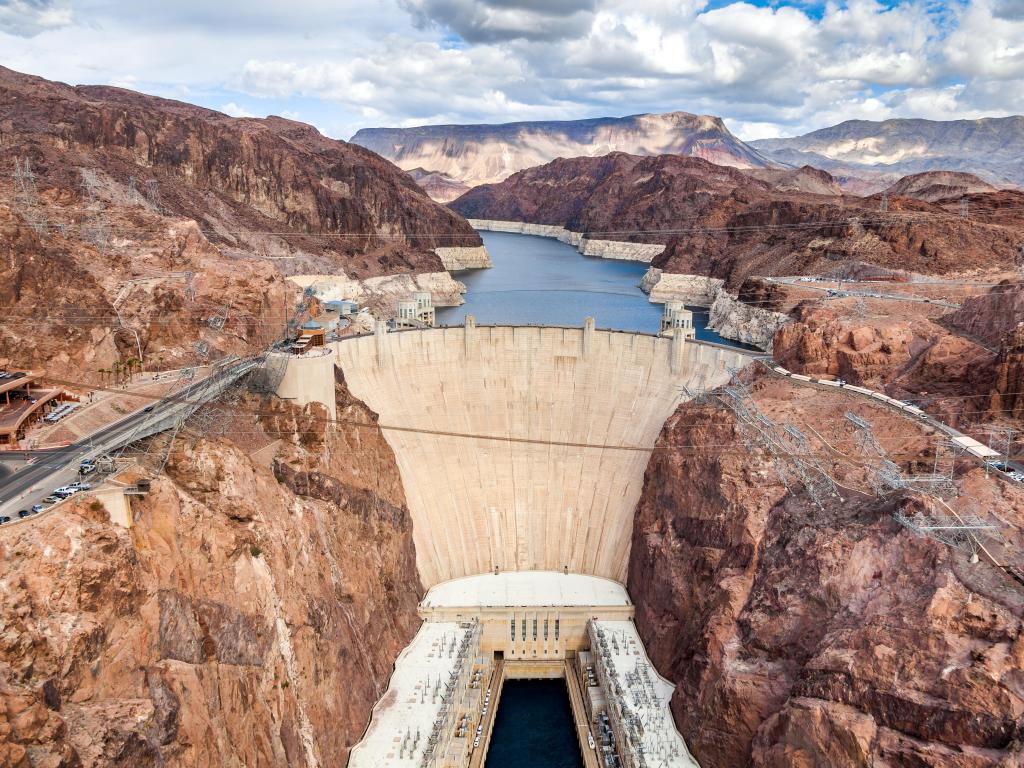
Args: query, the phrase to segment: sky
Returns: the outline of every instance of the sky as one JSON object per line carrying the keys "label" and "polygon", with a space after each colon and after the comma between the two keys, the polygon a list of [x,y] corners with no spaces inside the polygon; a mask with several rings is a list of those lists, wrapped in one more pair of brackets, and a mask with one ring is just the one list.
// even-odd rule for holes
{"label": "sky", "polygon": [[681,110],[722,116],[732,131],[746,139],[796,135],[845,120],[920,117],[940,120],[1024,114],[1024,0],[967,0],[943,3],[926,0],[757,0],[287,0],[174,0],[152,3],[135,0],[0,0],[0,65],[72,84],[115,85],[211,107],[236,116],[278,115],[311,123],[330,137],[347,139],[360,127],[571,119]]}

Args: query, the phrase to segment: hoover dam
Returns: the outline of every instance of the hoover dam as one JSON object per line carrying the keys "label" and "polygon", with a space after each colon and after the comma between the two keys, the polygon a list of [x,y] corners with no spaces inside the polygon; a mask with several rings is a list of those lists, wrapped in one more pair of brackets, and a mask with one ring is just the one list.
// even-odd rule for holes
{"label": "hoover dam", "polygon": [[550,570],[625,580],[632,520],[650,450],[665,420],[684,396],[683,388],[714,388],[729,378],[728,368],[741,367],[747,357],[735,350],[641,334],[595,330],[591,320],[585,328],[519,327],[476,327],[471,318],[464,327],[377,335],[335,343],[335,360],[352,392],[380,415],[385,436],[395,452],[412,515],[420,576],[426,588],[454,578],[495,571]]}
{"label": "hoover dam", "polygon": [[[394,452],[411,513],[418,572],[427,593],[418,610],[425,624],[397,662],[388,693],[380,700],[363,741],[354,749],[350,766],[396,765],[413,756],[424,766],[481,765],[500,689],[505,679],[564,677],[580,721],[602,723],[604,736],[580,732],[579,743],[587,765],[603,750],[620,755],[619,765],[634,765],[629,750],[660,754],[666,765],[694,765],[667,709],[672,688],[648,662],[632,621],[634,609],[625,588],[634,515],[650,454],[665,421],[690,393],[719,386],[752,359],[749,352],[686,338],[596,329],[592,317],[582,327],[478,326],[470,315],[462,327],[387,332],[382,323],[374,334],[340,340],[291,359],[277,394],[301,404],[319,401],[335,416],[332,384],[338,370],[350,391],[379,415],[379,427]],[[638,701],[645,701],[649,710],[637,715]],[[617,681],[628,660],[632,672]]]}

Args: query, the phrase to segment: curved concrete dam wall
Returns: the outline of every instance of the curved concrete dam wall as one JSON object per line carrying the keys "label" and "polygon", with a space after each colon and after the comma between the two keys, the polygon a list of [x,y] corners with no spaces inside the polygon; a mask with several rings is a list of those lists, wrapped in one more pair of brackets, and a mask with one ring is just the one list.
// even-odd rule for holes
{"label": "curved concrete dam wall", "polygon": [[458,577],[500,570],[561,570],[625,580],[633,517],[649,455],[665,420],[684,396],[681,387],[714,387],[729,379],[728,367],[740,367],[750,358],[727,348],[631,333],[543,327],[474,327],[471,323],[465,328],[433,329],[362,337],[335,343],[335,357],[353,394],[379,413],[385,437],[395,451],[413,520],[419,571],[426,587]]}

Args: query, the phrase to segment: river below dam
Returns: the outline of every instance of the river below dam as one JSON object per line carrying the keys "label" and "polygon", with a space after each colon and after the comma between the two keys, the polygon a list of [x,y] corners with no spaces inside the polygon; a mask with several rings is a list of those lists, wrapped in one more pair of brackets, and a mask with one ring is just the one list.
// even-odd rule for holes
{"label": "river below dam", "polygon": [[[648,266],[644,263],[584,256],[573,247],[552,238],[520,234],[482,231],[481,236],[494,264],[492,268],[458,272],[455,276],[466,285],[465,305],[437,309],[438,324],[461,325],[466,314],[474,315],[478,324],[526,324],[580,327],[587,316],[594,316],[598,328],[658,333],[663,305],[651,303],[638,286]],[[706,328],[707,308],[692,307],[697,339],[740,346]]]}

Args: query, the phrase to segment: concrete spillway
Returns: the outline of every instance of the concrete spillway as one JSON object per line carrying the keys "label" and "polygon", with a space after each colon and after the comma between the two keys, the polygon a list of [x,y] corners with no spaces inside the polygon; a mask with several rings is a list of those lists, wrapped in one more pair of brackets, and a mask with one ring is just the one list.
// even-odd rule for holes
{"label": "concrete spillway", "polygon": [[437,329],[362,337],[336,343],[328,359],[341,368],[352,392],[380,414],[385,437],[395,452],[412,515],[419,571],[426,587],[458,577],[501,570],[564,570],[625,581],[634,507],[639,499],[645,466],[662,425],[683,397],[682,387],[715,387],[729,378],[727,368],[742,366],[749,358],[738,352],[715,346],[632,333],[596,331],[592,328],[474,327]]}

